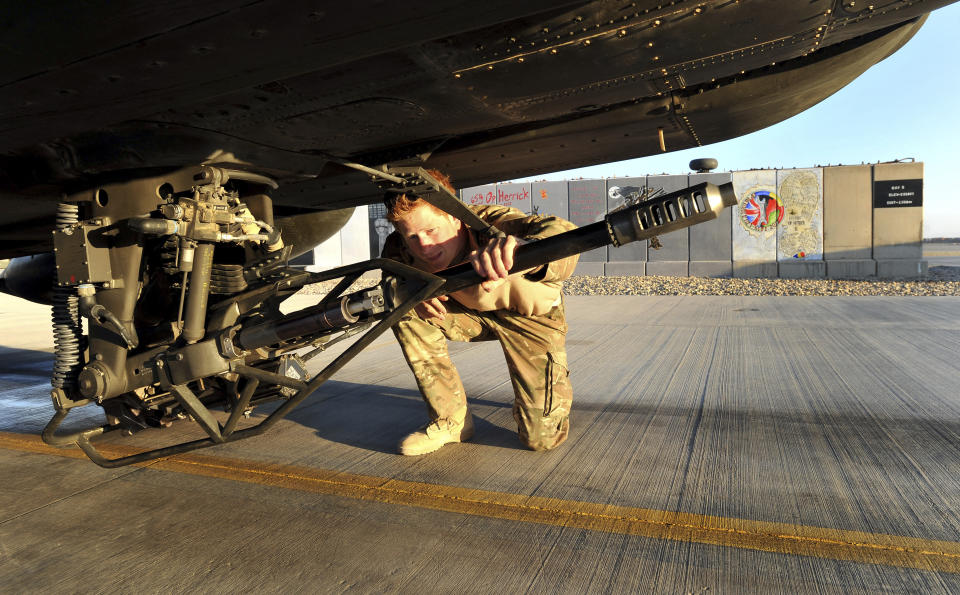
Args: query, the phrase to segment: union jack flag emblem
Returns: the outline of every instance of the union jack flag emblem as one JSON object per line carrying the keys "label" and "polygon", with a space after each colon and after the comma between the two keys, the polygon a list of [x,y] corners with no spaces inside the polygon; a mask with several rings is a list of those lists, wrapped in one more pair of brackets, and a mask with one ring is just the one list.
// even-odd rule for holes
{"label": "union jack flag emblem", "polygon": [[744,220],[750,225],[757,229],[774,228],[782,219],[784,215],[784,207],[774,193],[766,190],[759,190],[748,196],[741,205],[743,212]]}

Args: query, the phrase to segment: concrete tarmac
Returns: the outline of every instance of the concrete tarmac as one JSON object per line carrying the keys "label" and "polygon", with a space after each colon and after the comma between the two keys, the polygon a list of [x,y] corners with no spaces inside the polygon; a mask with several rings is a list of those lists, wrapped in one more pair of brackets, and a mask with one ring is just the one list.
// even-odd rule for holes
{"label": "concrete tarmac", "polygon": [[960,266],[960,244],[952,243],[923,243],[923,259],[928,261],[929,267],[940,266]]}
{"label": "concrete tarmac", "polygon": [[[568,352],[575,394],[570,440],[555,451],[535,454],[520,447],[511,413],[512,391],[497,343],[451,344],[477,422],[475,439],[416,459],[393,454],[396,443],[426,418],[418,391],[391,335],[382,337],[266,435],[136,467],[102,470],[73,449],[47,449],[36,436],[50,416],[48,372],[51,360],[48,310],[2,295],[0,315],[0,592],[561,592],[750,593],[958,592],[960,583],[960,298],[854,297],[568,297]],[[103,449],[113,456],[199,436],[186,421],[167,430],[104,438]],[[99,422],[96,408],[87,406],[73,425]]]}

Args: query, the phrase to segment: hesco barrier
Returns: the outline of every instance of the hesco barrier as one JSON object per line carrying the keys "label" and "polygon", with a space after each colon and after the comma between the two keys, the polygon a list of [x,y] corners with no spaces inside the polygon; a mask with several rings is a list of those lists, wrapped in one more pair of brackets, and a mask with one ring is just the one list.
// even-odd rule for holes
{"label": "hesco barrier", "polygon": [[[851,278],[923,278],[928,266],[922,259],[922,209],[923,163],[911,162],[868,165],[643,176],[619,178],[493,184],[461,189],[461,199],[468,204],[497,204],[515,207],[525,212],[558,215],[580,225],[592,223],[636,197],[658,192],[667,193],[705,181],[717,184],[733,182],[738,197],[738,206],[725,210],[719,219],[662,236],[659,250],[643,242],[620,247],[601,248],[582,255],[576,273],[595,276],[652,275],[716,277]],[[342,231],[315,250],[313,268],[324,269],[378,256],[384,238],[392,229],[378,204],[358,211]]]}

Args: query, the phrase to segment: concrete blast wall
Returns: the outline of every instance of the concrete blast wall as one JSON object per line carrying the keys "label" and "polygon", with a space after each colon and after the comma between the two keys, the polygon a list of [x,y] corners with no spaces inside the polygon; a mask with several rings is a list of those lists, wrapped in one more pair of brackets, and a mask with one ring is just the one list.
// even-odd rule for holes
{"label": "concrete blast wall", "polygon": [[[871,165],[679,175],[657,175],[622,178],[494,184],[462,189],[461,198],[466,204],[511,206],[527,213],[560,216],[582,226],[599,220],[611,211],[643,197],[670,192],[705,181],[717,184],[732,182],[739,202],[716,220],[659,237],[662,247],[655,249],[645,241],[618,247],[601,248],[582,254],[576,273],[588,275],[654,275],[719,277],[848,278],[891,277],[918,278],[926,275],[927,263],[922,260],[922,163],[884,163]],[[328,268],[378,256],[384,238],[393,228],[384,219],[381,204],[359,209],[342,231],[315,250],[315,269]]]}

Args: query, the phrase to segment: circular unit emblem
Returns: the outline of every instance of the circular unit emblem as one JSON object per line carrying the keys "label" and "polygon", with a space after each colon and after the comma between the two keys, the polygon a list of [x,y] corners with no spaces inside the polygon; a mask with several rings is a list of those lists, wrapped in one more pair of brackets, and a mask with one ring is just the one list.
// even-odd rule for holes
{"label": "circular unit emblem", "polygon": [[783,219],[785,209],[775,193],[767,190],[758,190],[746,196],[741,202],[741,216],[745,224],[750,228],[758,230],[774,229]]}

